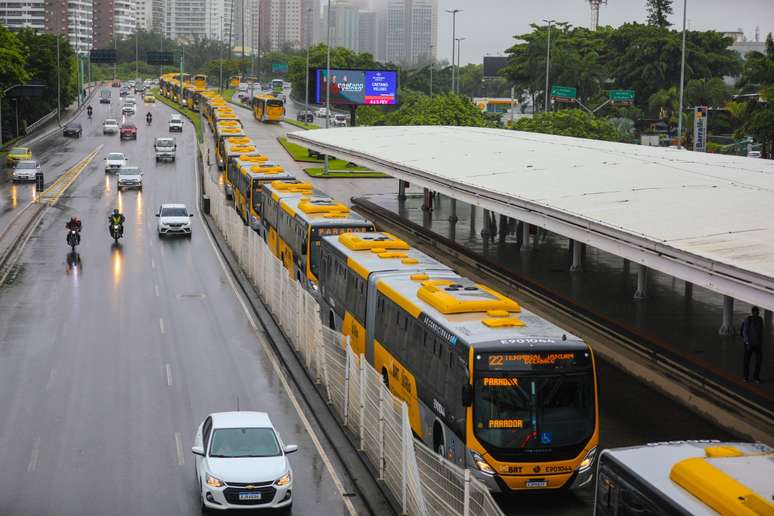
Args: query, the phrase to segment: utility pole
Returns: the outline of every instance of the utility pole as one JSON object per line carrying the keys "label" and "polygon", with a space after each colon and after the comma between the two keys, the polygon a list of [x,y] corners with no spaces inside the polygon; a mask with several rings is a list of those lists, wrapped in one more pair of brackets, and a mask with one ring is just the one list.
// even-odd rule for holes
{"label": "utility pole", "polygon": [[678,148],[682,148],[682,141],[683,127],[682,120],[684,105],[684,82],[686,50],[686,24],[687,4],[687,0],[683,0],[684,5],[683,14],[682,43],[681,70],[680,78],[679,97],[678,128]]}
{"label": "utility pole", "polygon": [[433,95],[433,70],[434,62],[432,49],[435,47],[431,44],[430,47],[430,96],[432,99]]}
{"label": "utility pole", "polygon": [[219,63],[220,64],[219,69],[219,92],[222,96],[223,90],[223,58],[224,60],[223,51],[224,40],[223,35],[223,17],[221,14],[220,19],[221,34],[220,49],[221,49]]}
{"label": "utility pole", "polygon": [[550,63],[550,53],[551,31],[551,25],[557,20],[544,20],[548,25],[547,45],[546,64],[546,78],[544,96],[544,112],[548,112],[550,90],[549,87]]}
{"label": "utility pole", "polygon": [[135,79],[139,78],[138,65],[139,61],[138,42],[138,34],[139,32],[137,27],[135,27],[135,60]]}
{"label": "utility pole", "polygon": [[[330,91],[331,83],[330,60],[331,28],[330,24],[331,12],[331,0],[328,0],[327,18],[326,22],[327,28],[327,45],[326,84],[326,113],[325,128],[328,129],[331,114],[330,107]],[[324,156],[324,161],[323,174],[327,176],[329,169],[329,160],[327,152]]]}
{"label": "utility pole", "polygon": [[245,56],[245,16],[246,18],[245,0],[241,1],[242,8],[242,12],[241,37],[242,41],[241,46],[241,51],[242,65],[244,64]]}
{"label": "utility pole", "polygon": [[60,48],[60,39],[61,35],[57,32],[56,41],[57,63],[57,117],[58,125],[62,126],[61,125],[61,83]]}
{"label": "utility pole", "polygon": [[460,66],[460,52],[461,42],[467,38],[463,37],[461,38],[456,38],[457,46],[457,64],[456,87],[456,94],[460,94],[460,72],[459,74]]}
{"label": "utility pole", "polygon": [[[305,86],[305,110],[306,112],[304,120],[306,121],[306,116],[308,116],[309,110],[309,70],[311,38],[307,36],[306,61]],[[311,19],[312,8],[307,8],[307,16]],[[318,14],[319,17],[319,11]]]}
{"label": "utility pole", "polygon": [[452,43],[452,57],[451,61],[452,67],[452,74],[451,89],[453,93],[455,90],[455,66],[454,68],[455,60],[455,52],[456,30],[456,14],[463,11],[459,9],[454,9],[452,10],[446,10],[446,12],[452,14],[453,20]]}

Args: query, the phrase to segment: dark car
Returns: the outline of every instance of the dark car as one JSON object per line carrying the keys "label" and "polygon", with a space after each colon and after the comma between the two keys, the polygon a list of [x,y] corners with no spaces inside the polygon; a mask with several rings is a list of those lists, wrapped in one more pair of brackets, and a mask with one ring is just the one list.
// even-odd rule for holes
{"label": "dark car", "polygon": [[71,122],[64,125],[63,131],[63,136],[69,136],[73,137],[80,138],[82,134],[82,125],[78,122]]}
{"label": "dark car", "polygon": [[120,128],[120,139],[123,140],[128,139],[132,139],[137,140],[137,129],[135,125],[130,123],[123,123]]}
{"label": "dark car", "polygon": [[313,123],[314,121],[314,114],[310,111],[302,111],[297,114],[297,120],[300,121],[308,123]]}
{"label": "dark car", "polygon": [[126,96],[130,93],[129,92],[128,88],[124,87],[122,87],[122,89],[120,91],[120,96]]}

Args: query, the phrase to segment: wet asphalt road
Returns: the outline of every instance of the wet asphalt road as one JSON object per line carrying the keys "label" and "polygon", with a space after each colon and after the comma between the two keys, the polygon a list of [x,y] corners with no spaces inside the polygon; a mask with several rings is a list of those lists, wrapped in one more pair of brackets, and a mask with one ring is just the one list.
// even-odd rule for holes
{"label": "wet asphalt road", "polygon": [[[177,163],[156,164],[152,152],[153,137],[168,134],[165,122],[172,111],[161,103],[140,106],[136,117],[140,139],[121,143],[117,135],[103,137],[100,125],[108,107],[95,104],[95,118],[90,124],[83,114],[84,136],[78,140],[53,137],[35,148],[36,157],[56,176],[102,144],[102,149],[55,208],[49,209],[0,293],[0,515],[187,515],[200,513],[190,449],[197,426],[209,412],[236,409],[268,411],[286,443],[298,443],[301,450],[290,458],[294,469],[294,514],[345,514],[344,507],[331,478],[261,345],[263,337],[251,328],[207,237],[198,212],[193,220],[193,238],[158,239],[154,214],[161,202],[183,202],[193,209],[195,200],[193,126],[187,121],[178,141]],[[104,174],[103,159],[107,152],[121,150],[144,171],[144,190],[117,193],[115,176]],[[65,245],[64,223],[73,214],[83,219],[83,239],[74,258]],[[107,215],[117,205],[127,216],[125,238],[115,247],[107,235]],[[6,203],[13,189],[5,182],[0,188],[6,214],[15,208]],[[143,117],[148,110],[154,113],[154,126],[147,129]],[[17,189],[16,206],[20,206],[25,194]]]}
{"label": "wet asphalt road", "polygon": [[[729,440],[737,438],[701,417],[694,414],[669,398],[602,360],[597,361],[600,416],[600,448],[628,446],[661,441],[691,439],[714,439]],[[248,111],[238,109],[248,135],[253,138],[259,148],[298,177],[312,182],[319,188],[339,200],[348,202],[352,196],[391,192],[397,193],[397,181],[390,179],[318,179],[307,176],[301,168],[307,165],[294,162],[277,141],[277,137],[300,129],[288,124],[263,124],[250,117]],[[593,489],[590,485],[576,491],[566,492],[535,493],[514,495],[497,495],[496,500],[507,515],[561,515],[584,516],[593,514]]]}

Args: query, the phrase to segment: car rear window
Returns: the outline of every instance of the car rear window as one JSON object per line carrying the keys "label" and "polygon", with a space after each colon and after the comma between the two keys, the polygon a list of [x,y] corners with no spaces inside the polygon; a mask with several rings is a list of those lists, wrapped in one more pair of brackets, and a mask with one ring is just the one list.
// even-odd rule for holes
{"label": "car rear window", "polygon": [[183,217],[188,216],[187,209],[180,207],[166,207],[168,208],[163,208],[161,212],[161,216],[166,217]]}

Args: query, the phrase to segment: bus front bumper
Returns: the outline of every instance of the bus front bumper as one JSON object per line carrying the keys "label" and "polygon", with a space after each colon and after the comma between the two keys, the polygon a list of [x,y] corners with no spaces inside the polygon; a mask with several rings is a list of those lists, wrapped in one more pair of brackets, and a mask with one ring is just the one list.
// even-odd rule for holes
{"label": "bus front bumper", "polygon": [[542,475],[538,474],[532,475],[490,475],[477,471],[471,470],[476,478],[487,486],[490,491],[496,493],[507,493],[519,491],[553,490],[564,489],[574,490],[582,487],[589,483],[593,476],[593,468],[586,468],[585,470],[553,475]]}

